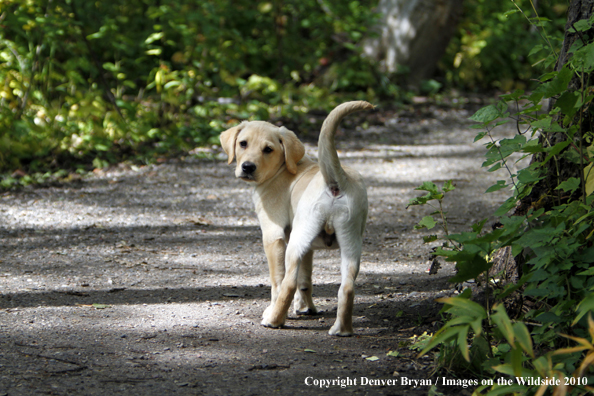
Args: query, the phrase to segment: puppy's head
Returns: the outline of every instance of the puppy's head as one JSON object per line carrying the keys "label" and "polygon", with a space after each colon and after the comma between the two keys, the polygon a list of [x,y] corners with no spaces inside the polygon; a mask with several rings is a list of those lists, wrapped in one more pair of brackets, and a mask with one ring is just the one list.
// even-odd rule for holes
{"label": "puppy's head", "polygon": [[251,122],[243,122],[239,125],[221,133],[220,138],[222,147],[228,156],[228,163],[231,164],[235,158],[237,162],[235,175],[243,180],[259,184],[271,178],[285,163],[287,171],[293,174],[297,173],[297,163],[303,158],[305,151],[304,147],[294,133],[283,127],[277,127],[269,123],[261,121],[253,121]]}

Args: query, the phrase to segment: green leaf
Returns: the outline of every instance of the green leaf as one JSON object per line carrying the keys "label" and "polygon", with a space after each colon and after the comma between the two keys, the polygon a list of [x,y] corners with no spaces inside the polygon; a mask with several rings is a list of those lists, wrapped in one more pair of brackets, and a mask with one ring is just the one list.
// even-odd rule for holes
{"label": "green leaf", "polygon": [[111,62],[107,62],[102,65],[104,69],[105,69],[112,72],[116,72],[120,69],[113,63]]}
{"label": "green leaf", "polygon": [[427,182],[423,182],[423,184],[414,190],[427,191],[433,194],[437,194],[439,193],[438,188],[433,182],[429,182],[425,181]]}
{"label": "green leaf", "polygon": [[425,216],[418,224],[419,225],[415,226],[416,229],[425,228],[430,229],[434,228],[437,223],[431,216]]}
{"label": "green leaf", "polygon": [[442,298],[435,300],[441,303],[447,304],[446,311],[447,311],[459,317],[468,316],[467,322],[459,322],[462,323],[469,323],[477,319],[486,319],[487,315],[485,309],[479,304],[466,298],[459,296],[454,297],[450,297]]}
{"label": "green leaf", "polygon": [[111,308],[111,306],[110,305],[95,303],[93,303],[92,306],[96,309],[102,309]]}
{"label": "green leaf", "polygon": [[591,293],[579,303],[577,307],[577,315],[573,321],[572,326],[579,322],[580,320],[585,314],[590,313],[594,311],[594,293]]}
{"label": "green leaf", "polygon": [[523,367],[522,365],[523,361],[522,356],[522,350],[521,348],[514,345],[514,346],[510,352],[509,357],[510,362],[516,377],[521,377],[522,375],[522,371]]}
{"label": "green leaf", "polygon": [[515,335],[513,327],[510,319],[505,310],[505,307],[501,304],[497,304],[494,308],[495,313],[491,314],[491,318],[510,345],[514,346],[515,342]]}
{"label": "green leaf", "polygon": [[528,141],[524,135],[517,135],[511,139],[504,139],[500,140],[499,145],[500,143],[499,154],[500,158],[506,158],[512,154],[520,151],[526,143]]}
{"label": "green leaf", "polygon": [[563,150],[571,143],[569,142],[571,141],[568,140],[558,143],[551,147],[545,150],[549,153],[548,154],[542,164],[543,165],[549,161],[552,157],[557,155]]}
{"label": "green leaf", "polygon": [[159,40],[164,36],[164,32],[156,32],[149,35],[149,37],[145,40],[145,44],[149,44],[154,42],[155,41]]}
{"label": "green leaf", "polygon": [[566,65],[559,71],[552,81],[544,84],[544,96],[547,98],[560,94],[564,92],[568,89],[568,85],[573,75],[573,71]]}
{"label": "green leaf", "polygon": [[[501,95],[501,99],[507,102],[516,100],[521,99],[525,92],[525,91],[520,89],[516,89],[515,91],[509,94],[507,94]],[[535,46],[538,47],[538,46],[539,45]]]}
{"label": "green leaf", "polygon": [[553,117],[547,116],[545,118],[541,119],[531,122],[531,126],[536,129],[545,129],[551,126],[552,118]]}
{"label": "green leaf", "polygon": [[594,267],[592,267],[584,271],[577,273],[577,275],[584,276],[590,276],[594,275]]}
{"label": "green leaf", "polygon": [[453,184],[452,180],[447,180],[444,184],[442,188],[443,192],[446,193],[454,190],[455,188],[454,184]]}
{"label": "green leaf", "polygon": [[593,27],[592,26],[592,21],[591,21],[587,19],[583,19],[576,22],[570,27],[569,26],[569,31],[573,33],[578,32],[583,32],[588,30]]}
{"label": "green leaf", "polygon": [[164,89],[169,89],[178,86],[182,85],[182,83],[181,81],[177,81],[173,80],[175,81],[170,81],[164,85]]}
{"label": "green leaf", "polygon": [[532,363],[537,372],[542,376],[540,377],[546,377],[548,373],[549,367],[549,365],[548,360],[546,356],[542,356],[538,358],[533,360]]}
{"label": "green leaf", "polygon": [[507,11],[503,14],[507,19],[510,15],[511,15],[515,14],[521,11],[517,10],[519,9],[511,9]]}
{"label": "green leaf", "polygon": [[509,198],[495,211],[494,216],[499,217],[499,216],[503,216],[511,210],[515,208],[517,203],[517,198],[513,196]]}
{"label": "green leaf", "polygon": [[500,106],[492,105],[487,106],[480,109],[472,116],[469,119],[473,121],[480,122],[484,124],[488,124],[498,118],[504,116]]}
{"label": "green leaf", "polygon": [[469,326],[467,325],[465,326],[460,326],[460,327],[457,339],[457,343],[460,351],[462,355],[467,362],[470,362],[470,358],[468,342],[467,341]]}
{"label": "green leaf", "polygon": [[459,243],[466,245],[467,252],[473,253],[477,253],[481,249],[477,250],[477,246],[473,244],[477,238],[477,232],[464,232],[457,234],[451,234],[450,239]]}
{"label": "green leaf", "polygon": [[[467,325],[475,321],[475,318],[471,316],[467,315],[462,315],[464,316],[458,316],[451,320],[447,322],[447,326],[450,326]],[[450,311],[448,312],[452,314],[452,316],[465,313],[465,311],[461,310],[457,310],[452,307],[453,306],[447,305],[446,311]],[[446,302],[440,300],[439,302],[445,303]],[[479,318],[479,320],[483,320],[481,319]]]}
{"label": "green leaf", "polygon": [[504,374],[506,374],[512,376],[524,377],[527,378],[531,377],[535,377],[535,373],[531,370],[526,369],[522,369],[522,371],[521,375],[516,375],[515,371],[511,364],[507,363],[506,364],[498,365],[499,366],[494,366],[493,369]]}
{"label": "green leaf", "polygon": [[372,357],[367,357],[366,360],[371,361],[375,361],[379,360],[379,357],[375,356],[370,356]]}
{"label": "green leaf", "polygon": [[448,258],[448,261],[457,261],[456,267],[458,271],[456,275],[449,279],[449,282],[458,283],[473,279],[491,267],[491,264],[487,262],[481,254],[475,253],[468,253],[464,251],[459,252],[450,258]]}
{"label": "green leaf", "polygon": [[485,193],[488,193],[497,191],[507,187],[506,181],[504,180],[500,180],[494,185],[493,185],[486,190]]}
{"label": "green leaf", "polygon": [[590,73],[594,66],[594,43],[590,43],[585,46],[577,50],[571,60],[572,65],[578,70],[582,71],[586,73]]}
{"label": "green leaf", "polygon": [[258,5],[258,11],[264,14],[270,12],[273,8],[273,4],[270,2],[263,2]]}
{"label": "green leaf", "polygon": [[534,169],[534,168],[529,167],[520,170],[517,175],[518,180],[523,184],[527,184],[536,182],[544,178],[546,176],[541,176],[542,172],[542,168],[538,168]]}
{"label": "green leaf", "polygon": [[460,325],[455,327],[442,327],[438,332],[434,334],[427,346],[419,353],[419,357],[427,353],[427,352],[435,347],[440,344],[445,343],[458,336]]}
{"label": "green leaf", "polygon": [[[580,154],[575,148],[571,147],[569,147],[561,154],[561,158],[562,158],[567,161],[571,162],[577,165],[579,165],[581,161],[582,156]],[[552,156],[547,156],[547,158],[545,158],[545,161],[549,161]]]}
{"label": "green leaf", "polygon": [[108,151],[109,149],[109,147],[103,144],[98,143],[94,145],[94,148],[98,151]]}
{"label": "green leaf", "polygon": [[481,232],[483,228],[487,221],[487,219],[484,219],[479,222],[473,224],[471,227],[473,231],[473,232],[477,233],[477,234]]}
{"label": "green leaf", "polygon": [[488,169],[488,172],[493,172],[500,169],[502,167],[502,163],[501,162],[497,162],[495,165]]}
{"label": "green leaf", "polygon": [[555,188],[556,190],[560,189],[564,191],[565,192],[570,192],[572,193],[577,190],[580,186],[581,182],[578,178],[573,177],[561,183]]}
{"label": "green leaf", "polygon": [[[488,133],[489,132],[479,132],[481,133],[477,134],[474,140],[474,142],[476,142],[484,138]],[[482,128],[482,124],[480,127]]]}
{"label": "green leaf", "polygon": [[438,239],[437,235],[430,235],[428,236],[424,236],[423,239],[424,243],[430,243]]}
{"label": "green leaf", "polygon": [[[594,246],[591,247],[583,250],[580,260],[585,263],[594,263]],[[591,212],[591,214],[594,214],[594,212]]]}
{"label": "green leaf", "polygon": [[423,205],[427,203],[430,199],[430,195],[425,195],[427,196],[424,196],[413,198],[410,199],[408,204],[407,207],[408,209],[408,206],[412,206]]}
{"label": "green leaf", "polygon": [[527,328],[523,322],[517,322],[513,324],[513,330],[515,335],[517,339],[517,342],[526,353],[532,357],[534,357],[533,345],[531,336]]}
{"label": "green leaf", "polygon": [[575,113],[577,109],[576,104],[579,98],[579,93],[572,91],[566,91],[556,100],[554,106],[560,109],[562,113],[572,118]]}
{"label": "green leaf", "polygon": [[400,352],[398,351],[389,351],[387,354],[387,356],[395,357],[399,357],[400,356]]}
{"label": "green leaf", "polygon": [[485,318],[477,318],[471,322],[470,323],[471,328],[472,328],[475,333],[475,336],[480,336],[483,330],[482,327],[482,323],[484,319]]}
{"label": "green leaf", "polygon": [[529,57],[539,52],[546,48],[541,44],[537,44],[539,45],[535,45],[531,51],[530,51],[528,55]]}
{"label": "green leaf", "polygon": [[539,143],[538,139],[532,139],[528,141],[527,141],[525,145],[522,148],[522,152],[530,154],[533,154],[539,152],[543,152],[544,150],[541,143]]}

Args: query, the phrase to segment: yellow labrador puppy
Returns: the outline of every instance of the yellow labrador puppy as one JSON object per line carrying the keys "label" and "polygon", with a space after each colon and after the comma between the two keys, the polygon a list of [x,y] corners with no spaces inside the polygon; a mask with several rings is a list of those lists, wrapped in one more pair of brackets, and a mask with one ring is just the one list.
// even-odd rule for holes
{"label": "yellow labrador puppy", "polygon": [[361,176],[354,170],[341,166],[336,150],[334,140],[337,127],[343,117],[356,111],[373,108],[372,104],[362,101],[343,103],[331,112],[323,124],[319,139],[318,163],[306,156],[304,147],[295,134],[284,127],[278,127],[263,121],[244,122],[222,133],[220,137],[222,147],[228,156],[229,165],[236,158],[235,176],[255,185],[253,199],[263,235],[263,243],[268,262],[272,287],[271,305],[264,312],[262,322],[264,326],[276,328],[283,326],[292,300],[295,296],[294,310],[298,314],[317,314],[312,297],[312,269],[313,249],[341,249],[341,284],[338,295],[337,319],[328,333],[332,335],[347,336],[353,335],[352,318],[354,294],[354,281],[358,274],[362,247],[362,236],[365,226],[368,208],[367,195]]}

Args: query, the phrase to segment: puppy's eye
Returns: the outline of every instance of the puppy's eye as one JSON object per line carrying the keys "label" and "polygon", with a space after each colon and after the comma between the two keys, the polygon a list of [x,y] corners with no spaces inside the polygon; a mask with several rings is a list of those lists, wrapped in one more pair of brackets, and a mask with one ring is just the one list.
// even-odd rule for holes
{"label": "puppy's eye", "polygon": [[273,150],[271,147],[265,147],[263,150],[264,153],[268,154],[274,151]]}
{"label": "puppy's eye", "polygon": [[239,144],[241,148],[245,148],[243,149],[247,148],[247,141],[241,141]]}

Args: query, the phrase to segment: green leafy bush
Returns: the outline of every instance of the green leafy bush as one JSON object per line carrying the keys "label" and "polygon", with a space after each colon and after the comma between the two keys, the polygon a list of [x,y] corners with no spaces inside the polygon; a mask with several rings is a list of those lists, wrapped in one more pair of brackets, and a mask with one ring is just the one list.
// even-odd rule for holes
{"label": "green leafy bush", "polygon": [[[310,0],[298,2],[202,1],[115,1],[87,2],[78,0],[30,1],[2,0],[0,20],[0,173],[23,168],[29,173],[82,164],[101,166],[130,157],[149,162],[156,157],[185,151],[196,146],[216,143],[218,133],[233,123],[249,117],[260,118],[302,117],[311,108],[329,109],[338,102],[336,95],[346,93],[371,99],[382,91],[367,88],[381,85],[371,66],[358,56],[357,45],[374,19],[373,8],[375,0],[338,3]],[[337,78],[326,82],[322,77],[329,68]],[[6,176],[3,184],[12,184]]]}
{"label": "green leafy bush", "polygon": [[[594,159],[591,105],[594,99],[590,77],[594,71],[594,39],[584,34],[570,49],[573,55],[561,69],[543,74],[538,88],[529,93],[519,90],[502,96],[500,101],[477,111],[471,118],[481,131],[474,141],[486,140],[486,158],[482,166],[491,171],[504,169],[510,177],[488,188],[487,193],[505,188],[512,190],[511,197],[494,213],[499,219],[500,226],[490,230],[484,230],[486,219],[473,226],[472,231],[456,234],[446,233],[444,241],[435,254],[455,263],[458,273],[451,281],[460,282],[481,276],[494,290],[495,303],[483,307],[469,300],[469,293],[442,301],[450,319],[434,336],[424,353],[437,346],[441,346],[440,356],[462,356],[467,363],[458,368],[478,370],[477,361],[472,358],[472,348],[486,349],[488,358],[480,366],[483,376],[510,375],[514,384],[496,384],[478,390],[489,395],[520,393],[543,394],[550,386],[559,394],[582,394],[592,391],[594,351],[591,343],[594,336],[594,323],[588,316],[594,309],[594,203],[592,166]],[[511,248],[512,255],[520,259],[522,277],[518,283],[500,287],[495,280],[499,275],[490,272],[495,253],[504,247]],[[533,307],[515,320],[510,319],[500,302],[517,289]],[[511,138],[495,139],[492,130],[511,120],[517,123],[517,134]],[[421,187],[431,186],[429,196],[411,200],[411,204],[426,204],[431,199],[444,200],[444,193],[452,190],[449,186],[441,192],[428,182]],[[442,219],[424,218],[419,226],[431,228],[437,224],[447,225],[447,217],[440,206],[436,212]],[[532,163],[514,173],[510,162],[534,154]],[[574,24],[574,29],[580,32],[592,32],[594,18]],[[559,378],[562,383],[524,382],[518,378],[548,379]],[[548,110],[543,109],[543,99],[550,99],[552,104]],[[536,200],[527,201],[534,191],[541,191]],[[574,347],[569,340],[577,341],[582,346]],[[526,206],[518,206],[518,202],[532,202]],[[451,360],[441,362],[445,366],[451,365]]]}

